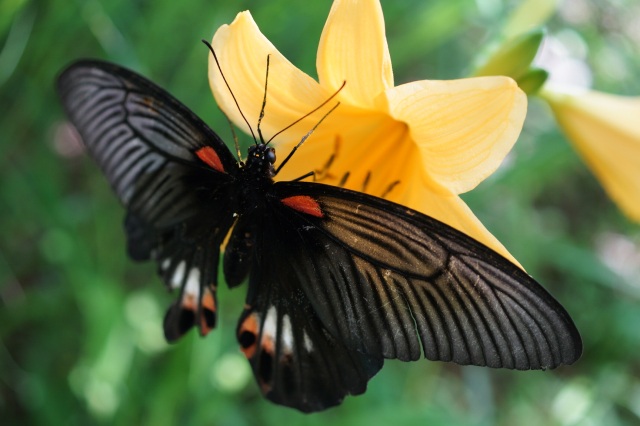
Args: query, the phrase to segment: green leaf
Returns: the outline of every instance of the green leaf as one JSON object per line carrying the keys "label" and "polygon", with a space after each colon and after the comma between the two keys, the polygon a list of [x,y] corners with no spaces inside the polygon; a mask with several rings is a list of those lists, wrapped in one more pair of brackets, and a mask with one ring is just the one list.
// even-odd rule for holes
{"label": "green leaf", "polygon": [[500,75],[509,76],[516,79],[526,73],[536,55],[544,36],[545,32],[543,29],[536,29],[509,40],[500,45],[473,74],[475,76],[491,76]]}
{"label": "green leaf", "polygon": [[548,78],[549,74],[546,70],[537,68],[531,68],[524,74],[520,77],[516,79],[518,86],[528,95],[535,95],[538,91],[544,84]]}

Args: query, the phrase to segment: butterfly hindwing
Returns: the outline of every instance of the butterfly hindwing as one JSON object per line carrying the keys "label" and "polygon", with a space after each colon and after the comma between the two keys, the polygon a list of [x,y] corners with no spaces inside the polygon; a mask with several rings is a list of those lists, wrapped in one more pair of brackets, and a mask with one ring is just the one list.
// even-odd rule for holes
{"label": "butterfly hindwing", "polygon": [[[544,369],[572,363],[581,355],[581,339],[572,321],[562,306],[525,272],[482,244],[436,220],[404,207],[381,199],[331,186],[301,182],[282,182],[274,185],[269,197],[271,207],[276,213],[273,228],[296,235],[288,239],[287,262],[295,265],[295,277],[324,326],[337,339],[350,348],[370,355],[407,360],[417,360],[423,352],[428,359],[484,366],[520,369]],[[276,282],[282,277],[274,276]]]}
{"label": "butterfly hindwing", "polygon": [[365,354],[349,348],[333,336],[322,324],[296,278],[295,269],[297,265],[282,261],[281,255],[289,250],[288,240],[292,236],[268,228],[270,212],[266,212],[260,235],[255,242],[258,253],[253,261],[246,306],[237,327],[237,335],[241,348],[251,364],[258,385],[267,398],[279,404],[294,407],[304,412],[317,411],[339,404],[347,394],[357,395],[365,392],[367,381],[382,368],[383,360],[382,356]]}
{"label": "butterfly hindwing", "polygon": [[156,259],[160,273],[169,289],[179,289],[180,295],[165,317],[165,334],[169,340],[175,340],[195,324],[203,335],[215,325],[215,290],[217,283],[217,261],[219,257],[219,247],[232,223],[236,191],[233,184],[237,169],[236,161],[221,139],[187,108],[165,91],[141,76],[117,65],[98,61],[80,61],[67,68],[58,79],[58,90],[68,115],[91,154],[106,176],[111,186],[128,211],[125,223],[129,253],[134,260]]}
{"label": "butterfly hindwing", "polygon": [[[165,337],[171,342],[176,340],[189,330],[192,326],[196,326],[202,335],[206,335],[216,325],[217,299],[216,301],[217,271],[220,254],[221,239],[224,235],[211,229],[206,222],[207,218],[202,215],[193,220],[198,222],[174,227],[170,235],[159,238],[156,247],[159,273],[170,290],[179,290],[179,297],[169,309],[165,317],[164,324]],[[228,218],[227,229],[232,225],[232,218]]]}

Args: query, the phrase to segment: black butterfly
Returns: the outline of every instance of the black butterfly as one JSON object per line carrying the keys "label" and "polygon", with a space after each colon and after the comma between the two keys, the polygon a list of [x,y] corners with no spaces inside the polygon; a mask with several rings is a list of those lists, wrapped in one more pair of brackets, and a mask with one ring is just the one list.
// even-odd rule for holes
{"label": "black butterfly", "polygon": [[194,114],[165,91],[139,75],[112,63],[80,60],[60,75],[57,88],[69,117],[127,211],[125,222],[129,255],[136,261],[155,259],[167,288],[181,291],[177,300],[167,311],[164,322],[165,338],[174,342],[195,325],[203,336],[215,327],[217,274],[221,247],[228,236],[222,265],[227,284],[234,288],[249,278],[246,304],[237,326],[237,338],[264,395],[272,401],[307,412],[322,410],[340,403],[345,395],[364,393],[368,380],[380,370],[386,357],[407,361],[421,358],[509,369],[545,369],[575,362],[582,352],[582,342],[576,327],[563,307],[524,271],[487,247],[447,225],[411,209],[365,194],[312,182],[274,182],[275,149],[261,141],[250,147],[246,162],[237,161],[221,139]]}

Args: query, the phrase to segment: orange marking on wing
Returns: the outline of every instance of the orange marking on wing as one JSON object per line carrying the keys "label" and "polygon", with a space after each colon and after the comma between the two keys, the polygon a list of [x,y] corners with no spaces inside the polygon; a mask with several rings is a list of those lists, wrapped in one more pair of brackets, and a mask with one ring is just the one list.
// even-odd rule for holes
{"label": "orange marking on wing", "polygon": [[248,359],[252,358],[255,353],[257,344],[258,332],[258,320],[256,314],[252,313],[244,320],[239,330],[238,335],[241,336],[245,333],[248,333],[254,336],[254,341],[250,344],[246,346],[241,345],[241,349],[242,351]]}
{"label": "orange marking on wing", "polygon": [[181,305],[182,308],[188,310],[195,312],[196,312],[196,300],[194,296],[194,295],[185,292],[182,298]]}
{"label": "orange marking on wing", "polygon": [[206,146],[196,151],[196,155],[204,162],[208,165],[215,170],[220,172],[224,172],[224,168],[220,159],[217,153],[212,147]]}
{"label": "orange marking on wing", "polygon": [[214,324],[208,324],[207,319],[205,315],[205,310],[210,311],[215,317],[216,309],[216,303],[212,291],[208,286],[204,290],[201,302],[200,325],[200,332],[202,336],[207,335],[213,328]]}
{"label": "orange marking on wing", "polygon": [[289,207],[306,214],[317,217],[322,218],[324,215],[320,207],[319,203],[310,196],[299,195],[285,198],[281,200],[282,203]]}
{"label": "orange marking on wing", "polygon": [[271,355],[273,356],[275,352],[275,346],[273,336],[265,335],[263,335],[263,338],[261,344],[263,350],[267,352]]}

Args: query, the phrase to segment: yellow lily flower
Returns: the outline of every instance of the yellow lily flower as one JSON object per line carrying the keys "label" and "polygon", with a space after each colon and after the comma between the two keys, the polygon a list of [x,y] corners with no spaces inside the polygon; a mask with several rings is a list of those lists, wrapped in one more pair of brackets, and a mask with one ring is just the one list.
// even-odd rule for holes
{"label": "yellow lily flower", "polygon": [[547,85],[539,94],[551,106],[557,121],[570,141],[599,180],[608,194],[628,217],[636,221],[640,221],[640,126],[638,122],[640,118],[640,97],[623,97],[584,89],[572,92],[562,91]]}
{"label": "yellow lily flower", "polygon": [[[395,87],[381,7],[377,0],[335,0],[322,34],[317,54],[318,82],[290,63],[261,33],[248,11],[239,13],[233,23],[220,27],[211,42],[221,61],[221,66],[243,112],[251,124],[257,123],[263,99],[266,59],[270,55],[267,102],[262,127],[263,135],[273,135],[319,105],[346,83],[335,99],[342,102],[315,131],[276,177],[280,180],[292,180],[316,169],[320,181],[338,186],[348,172],[345,187],[370,193],[413,208],[448,224],[480,241],[517,263],[497,239],[484,227],[458,195],[472,189],[498,168],[520,133],[526,112],[526,97],[513,80],[506,77],[482,77],[448,81],[420,80]],[[212,59],[209,61],[209,80],[217,103],[236,125],[244,130],[248,130]],[[300,121],[275,139],[280,158],[284,158],[326,112],[327,108]]]}

